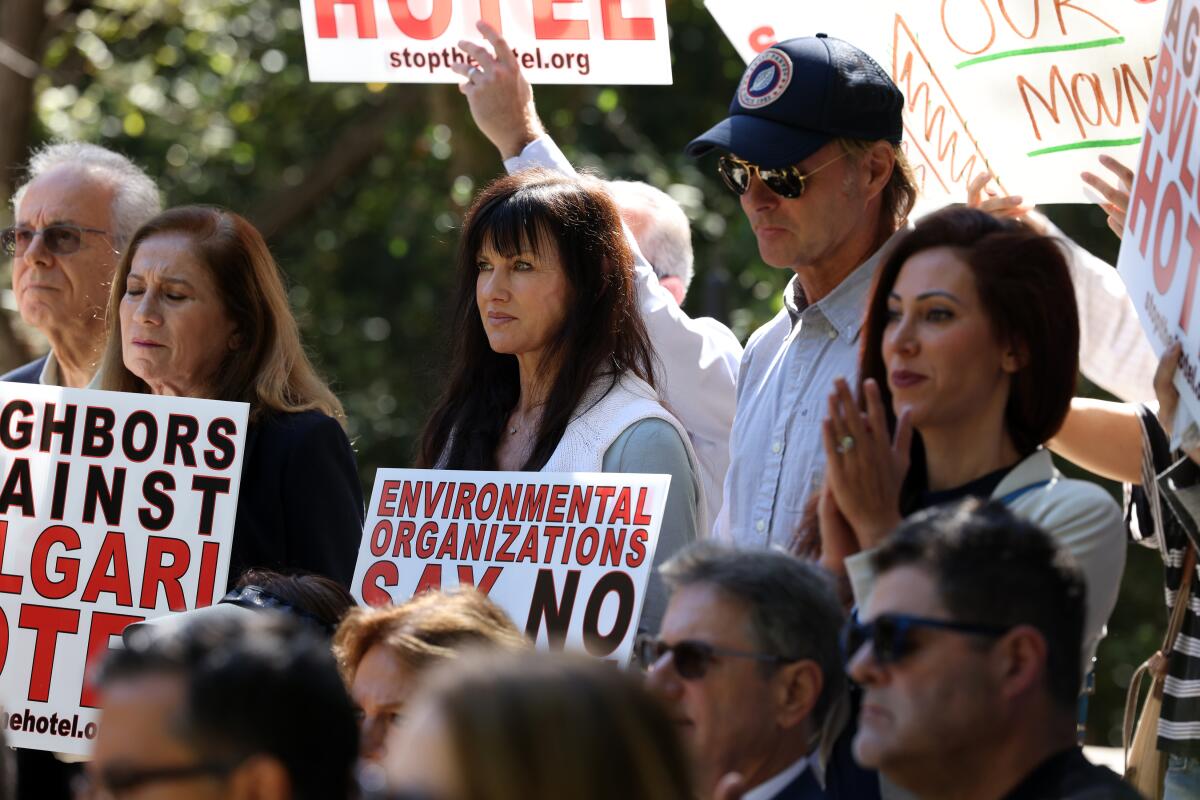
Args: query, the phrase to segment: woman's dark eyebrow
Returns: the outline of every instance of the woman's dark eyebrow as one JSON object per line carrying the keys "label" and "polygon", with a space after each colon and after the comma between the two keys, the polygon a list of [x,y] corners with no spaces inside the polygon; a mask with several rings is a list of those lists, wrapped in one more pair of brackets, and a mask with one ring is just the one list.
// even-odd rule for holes
{"label": "woman's dark eyebrow", "polygon": [[[923,300],[935,297],[940,297],[948,299],[957,304],[961,305],[962,301],[957,296],[950,292],[943,290],[932,290],[921,293],[916,296],[915,300]],[[889,299],[893,299],[898,301],[902,299],[898,294],[892,291],[889,295]]]}

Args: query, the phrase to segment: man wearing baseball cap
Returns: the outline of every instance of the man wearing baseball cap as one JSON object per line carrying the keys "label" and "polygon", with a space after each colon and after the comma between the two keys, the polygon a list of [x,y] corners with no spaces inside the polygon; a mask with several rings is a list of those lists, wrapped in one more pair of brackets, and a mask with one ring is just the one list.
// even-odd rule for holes
{"label": "man wearing baseball cap", "polygon": [[724,181],[737,195],[757,238],[760,256],[770,266],[793,271],[779,315],[752,335],[742,361],[723,505],[714,533],[742,545],[788,544],[797,530],[808,498],[821,484],[824,467],[821,428],[826,399],[836,377],[855,377],[859,334],[871,282],[882,249],[906,220],[918,192],[901,150],[903,95],[886,73],[864,52],[841,40],[820,34],[781,42],[762,52],[746,69],[731,102],[729,116],[686,146],[694,158],[720,150],[717,166]]}

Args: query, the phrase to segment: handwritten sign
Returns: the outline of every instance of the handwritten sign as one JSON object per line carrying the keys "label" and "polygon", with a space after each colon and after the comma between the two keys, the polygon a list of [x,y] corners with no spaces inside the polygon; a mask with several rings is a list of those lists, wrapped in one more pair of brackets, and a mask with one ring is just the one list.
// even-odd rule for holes
{"label": "handwritten sign", "polygon": [[1200,257],[1200,116],[1200,0],[1171,0],[1157,58],[1143,146],[1135,176],[1118,265],[1152,345],[1159,355],[1176,341],[1183,341],[1183,354],[1175,380],[1184,408],[1192,420],[1200,420],[1200,331],[1195,300]]}
{"label": "handwritten sign", "polygon": [[505,36],[525,73],[533,83],[668,84],[672,82],[665,0],[300,0],[310,77],[313,82],[363,82],[456,83],[462,81],[451,66],[470,62],[458,45],[461,40],[480,40],[475,23],[486,20]]}
{"label": "handwritten sign", "polygon": [[248,409],[244,404],[0,383],[0,704],[9,745],[81,754],[89,753],[98,718],[97,697],[88,672],[128,624],[172,612],[210,605],[226,585]]}
{"label": "handwritten sign", "polygon": [[1037,203],[1087,201],[1078,173],[1095,167],[1096,157],[1103,152],[1129,163],[1136,159],[1146,115],[1166,0],[1115,3],[1104,0],[847,0],[841,4],[777,3],[770,0],[706,0],[706,6],[746,60],[778,40],[824,32],[861,47],[886,69],[905,95],[905,149],[926,199],[963,201],[970,177],[989,167],[997,175],[1002,189]]}
{"label": "handwritten sign", "polygon": [[599,657],[629,660],[650,574],[670,481],[668,475],[512,473],[389,469],[377,472],[352,590],[357,600],[370,606],[401,602],[425,590],[470,585],[489,595],[543,648],[580,650]]}

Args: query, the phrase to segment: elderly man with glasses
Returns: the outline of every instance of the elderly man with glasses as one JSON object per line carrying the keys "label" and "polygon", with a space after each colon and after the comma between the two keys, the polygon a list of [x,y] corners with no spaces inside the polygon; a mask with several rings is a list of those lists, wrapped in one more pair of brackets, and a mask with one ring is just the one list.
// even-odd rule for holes
{"label": "elderly man with glasses", "polygon": [[850,676],[863,687],[859,727],[853,745],[858,762],[923,799],[1021,800],[1103,798],[1135,800],[1139,795],[1112,772],[1087,762],[1076,742],[1076,711],[1081,682],[1085,589],[1084,576],[1048,534],[997,504],[971,499],[958,506],[938,507],[910,517],[871,557],[878,577],[858,619],[847,626],[844,638]]}
{"label": "elderly man with glasses", "polygon": [[648,671],[647,684],[664,698],[695,756],[703,796],[729,796],[729,791],[745,800],[806,800],[820,798],[879,798],[878,776],[860,768],[851,760],[848,704],[838,634],[844,616],[828,577],[820,569],[781,552],[729,549],[704,543],[682,552],[661,568],[671,594],[658,639],[639,639],[638,656]]}
{"label": "elderly man with glasses", "polygon": [[13,201],[15,224],[0,232],[0,249],[13,260],[13,290],[17,307],[24,321],[44,334],[50,343],[50,353],[2,376],[0,380],[77,387],[86,386],[92,379],[105,336],[104,314],[110,281],[124,244],[140,225],[161,211],[160,196],[153,181],[125,157],[98,146],[80,142],[50,145],[34,154],[29,163],[29,180],[17,189]]}

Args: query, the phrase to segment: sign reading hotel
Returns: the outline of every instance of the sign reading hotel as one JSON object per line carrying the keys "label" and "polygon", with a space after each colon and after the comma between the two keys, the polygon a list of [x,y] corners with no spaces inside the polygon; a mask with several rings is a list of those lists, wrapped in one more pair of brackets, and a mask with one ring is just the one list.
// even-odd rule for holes
{"label": "sign reading hotel", "polygon": [[1175,381],[1189,419],[1200,421],[1200,322],[1196,301],[1200,254],[1200,84],[1200,0],[1171,0],[1155,65],[1155,76],[1146,119],[1145,142],[1136,168],[1118,266],[1154,350],[1160,354],[1178,340],[1184,345]]}
{"label": "sign reading hotel", "polygon": [[665,0],[300,0],[310,77],[313,82],[458,83],[463,79],[451,69],[454,64],[471,63],[458,45],[461,40],[481,41],[475,24],[485,20],[505,37],[530,82],[560,84],[668,84],[672,81]]}
{"label": "sign reading hotel", "polygon": [[540,648],[558,650],[565,648],[626,662],[630,657],[651,570],[670,481],[667,475],[442,471],[388,469],[377,472],[352,589],[355,600],[368,605],[399,603],[425,590],[473,586],[499,605]]}
{"label": "sign reading hotel", "polygon": [[8,745],[87,755],[96,734],[99,711],[91,672],[127,625],[165,614],[209,605],[225,593],[249,406],[242,404],[0,382],[0,706]]}
{"label": "sign reading hotel", "polygon": [[823,32],[856,45],[874,58],[904,92],[904,148],[927,200],[964,202],[970,178],[987,169],[997,175],[1001,190],[1040,203],[1088,201],[1079,173],[1097,170],[1096,156],[1105,152],[1129,164],[1137,159],[1149,103],[1166,0],[844,0],[836,5],[799,0],[706,0],[706,5],[740,54],[748,61],[776,41]]}

